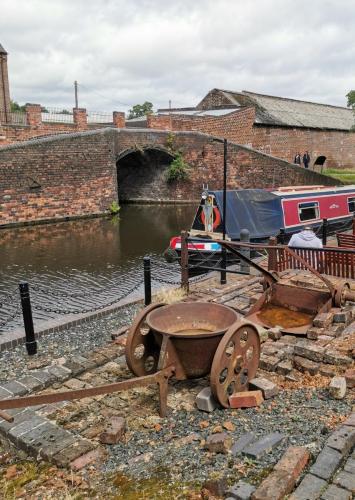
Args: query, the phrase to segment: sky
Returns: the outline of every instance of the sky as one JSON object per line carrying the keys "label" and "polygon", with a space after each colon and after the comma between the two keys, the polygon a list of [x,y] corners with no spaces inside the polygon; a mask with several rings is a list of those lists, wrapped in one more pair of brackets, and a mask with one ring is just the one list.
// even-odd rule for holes
{"label": "sky", "polygon": [[355,87],[355,47],[354,38],[355,0],[80,0],[0,0],[0,42],[9,54],[8,59],[11,98],[21,104],[29,102],[60,108],[74,106],[74,80],[78,80],[79,106],[92,111],[126,111],[135,104],[151,101],[155,109],[168,106],[170,99],[173,107],[195,106],[211,88],[219,88],[237,91],[246,90],[266,94],[337,105],[346,106],[346,93]]}

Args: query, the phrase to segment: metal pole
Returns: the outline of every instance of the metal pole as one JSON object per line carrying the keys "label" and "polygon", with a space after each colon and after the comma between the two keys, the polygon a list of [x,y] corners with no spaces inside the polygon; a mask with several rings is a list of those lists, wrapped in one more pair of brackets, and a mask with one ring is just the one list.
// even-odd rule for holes
{"label": "metal pole", "polygon": [[[227,139],[224,139],[223,143],[224,147],[224,152],[223,157],[224,161],[223,180],[223,239],[225,242],[226,236],[226,209],[227,187]],[[223,246],[222,251],[222,264],[221,266],[223,270],[221,274],[220,284],[227,284],[226,273],[226,261],[227,259],[226,250]]]}
{"label": "metal pole", "polygon": [[327,242],[327,229],[328,223],[327,218],[323,218],[322,233],[322,242],[323,246],[326,246]]}
{"label": "metal pole", "polygon": [[278,237],[278,243],[282,245],[286,244],[285,243],[285,230],[284,228],[280,228],[279,234]]}
{"label": "metal pole", "polygon": [[75,108],[78,108],[78,84],[76,80],[74,81],[75,97]]}
{"label": "metal pole", "polygon": [[181,288],[185,289],[188,294],[189,290],[189,267],[188,244],[187,240],[188,236],[188,232],[186,231],[182,231],[181,234]]}
{"label": "metal pole", "polygon": [[24,325],[25,331],[26,342],[25,342],[28,355],[33,355],[37,353],[37,343],[35,338],[30,298],[29,287],[28,282],[20,282],[19,285],[20,294]]}
{"label": "metal pole", "polygon": [[143,258],[144,278],[144,294],[145,306],[147,306],[151,304],[151,262],[150,257],[146,256]]}
{"label": "metal pole", "polygon": [[[250,241],[250,233],[248,229],[242,229],[240,233],[240,241],[244,243],[249,243]],[[240,271],[249,274],[250,272],[250,265],[245,261],[241,260],[240,265]],[[248,248],[240,248],[240,253],[250,259],[250,249]]]}

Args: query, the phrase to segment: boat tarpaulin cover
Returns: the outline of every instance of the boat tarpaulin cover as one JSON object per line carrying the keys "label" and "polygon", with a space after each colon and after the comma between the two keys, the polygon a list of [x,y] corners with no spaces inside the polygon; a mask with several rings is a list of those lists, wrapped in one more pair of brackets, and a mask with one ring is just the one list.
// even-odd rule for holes
{"label": "boat tarpaulin cover", "polygon": [[[242,189],[244,190],[227,191],[226,196],[227,201],[226,206],[226,233],[232,239],[239,239],[241,229],[249,229],[251,239],[258,238],[263,238],[278,234],[280,229],[284,227],[283,221],[281,201],[280,197],[270,192],[259,189]],[[210,193],[214,195],[222,218],[223,216],[223,191],[211,191]]]}

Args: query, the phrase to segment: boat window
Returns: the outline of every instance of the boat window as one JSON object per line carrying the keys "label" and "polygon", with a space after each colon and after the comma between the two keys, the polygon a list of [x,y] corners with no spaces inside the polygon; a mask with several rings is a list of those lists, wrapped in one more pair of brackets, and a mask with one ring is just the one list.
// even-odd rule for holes
{"label": "boat window", "polygon": [[348,200],[348,209],[350,213],[355,213],[355,197],[349,197]]}
{"label": "boat window", "polygon": [[317,202],[307,202],[303,203],[299,203],[299,215],[300,221],[305,221],[319,218],[319,203]]}

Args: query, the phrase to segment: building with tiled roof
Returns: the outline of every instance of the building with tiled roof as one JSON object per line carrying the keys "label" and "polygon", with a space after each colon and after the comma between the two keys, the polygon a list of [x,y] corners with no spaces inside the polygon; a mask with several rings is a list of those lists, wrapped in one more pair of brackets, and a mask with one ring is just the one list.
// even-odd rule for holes
{"label": "building with tiled roof", "polygon": [[[316,168],[329,167],[355,168],[355,135],[351,130],[354,125],[355,119],[353,111],[348,108],[287,98],[266,95],[248,91],[239,92],[213,88],[195,107],[185,108],[163,109],[159,110],[156,118],[157,128],[159,128],[159,116],[165,119],[164,129],[169,127],[173,130],[198,130],[221,137],[225,137],[236,143],[243,144],[291,162],[298,151],[301,155],[307,150],[311,157],[311,165]],[[170,126],[166,121],[169,116]]]}

